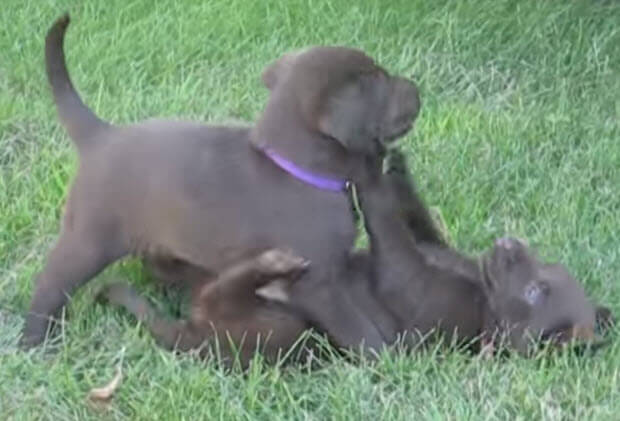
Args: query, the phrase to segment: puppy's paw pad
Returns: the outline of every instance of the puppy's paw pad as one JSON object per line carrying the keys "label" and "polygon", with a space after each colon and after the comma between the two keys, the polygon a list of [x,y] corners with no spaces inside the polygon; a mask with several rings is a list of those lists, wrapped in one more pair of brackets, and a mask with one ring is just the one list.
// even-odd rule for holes
{"label": "puppy's paw pad", "polygon": [[289,297],[288,292],[289,283],[281,279],[276,279],[276,280],[256,290],[256,295],[265,299],[269,301],[285,303],[289,301]]}
{"label": "puppy's paw pad", "polygon": [[528,245],[527,241],[524,239],[513,237],[500,237],[495,242],[495,246],[501,248],[508,250],[510,250],[527,247]]}
{"label": "puppy's paw pad", "polygon": [[288,249],[271,249],[261,254],[258,258],[258,263],[261,269],[262,270],[267,273],[279,274],[283,274],[306,269],[309,265],[309,261],[297,255]]}
{"label": "puppy's paw pad", "polygon": [[514,237],[503,237],[496,240],[494,244],[494,259],[504,265],[513,265],[527,260],[529,254],[527,245],[525,241]]}

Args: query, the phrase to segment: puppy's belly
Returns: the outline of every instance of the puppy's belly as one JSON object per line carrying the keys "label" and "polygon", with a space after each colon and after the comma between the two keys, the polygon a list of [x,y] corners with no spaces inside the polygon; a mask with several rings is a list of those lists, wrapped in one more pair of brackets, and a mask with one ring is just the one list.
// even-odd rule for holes
{"label": "puppy's belly", "polygon": [[344,196],[339,207],[329,203],[324,207],[315,203],[304,210],[303,203],[291,202],[279,204],[265,203],[252,209],[242,208],[236,203],[220,203],[199,215],[195,215],[179,218],[177,223],[158,230],[157,240],[163,241],[161,249],[185,262],[198,266],[208,271],[217,272],[226,267],[253,256],[269,248],[279,247],[292,249],[295,253],[309,260],[314,269],[342,259],[353,244],[356,232],[352,217]]}

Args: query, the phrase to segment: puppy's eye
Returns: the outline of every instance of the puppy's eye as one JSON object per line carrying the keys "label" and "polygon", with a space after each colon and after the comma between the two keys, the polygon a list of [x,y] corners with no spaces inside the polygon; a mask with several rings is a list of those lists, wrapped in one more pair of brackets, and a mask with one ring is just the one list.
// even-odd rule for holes
{"label": "puppy's eye", "polygon": [[547,289],[544,284],[536,281],[530,281],[526,286],[523,293],[523,296],[526,302],[531,305],[534,305],[540,302],[540,301],[547,292]]}

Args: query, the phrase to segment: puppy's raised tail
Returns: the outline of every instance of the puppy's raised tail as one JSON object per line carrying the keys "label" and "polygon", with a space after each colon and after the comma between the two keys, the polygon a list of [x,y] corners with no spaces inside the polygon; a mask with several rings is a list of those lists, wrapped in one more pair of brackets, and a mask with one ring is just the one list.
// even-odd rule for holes
{"label": "puppy's raised tail", "polygon": [[69,14],[67,13],[57,19],[47,33],[45,47],[46,71],[60,120],[77,147],[78,151],[82,152],[93,143],[94,134],[102,130],[111,126],[97,117],[83,102],[74,87],[67,71],[63,46],[66,30],[70,22]]}

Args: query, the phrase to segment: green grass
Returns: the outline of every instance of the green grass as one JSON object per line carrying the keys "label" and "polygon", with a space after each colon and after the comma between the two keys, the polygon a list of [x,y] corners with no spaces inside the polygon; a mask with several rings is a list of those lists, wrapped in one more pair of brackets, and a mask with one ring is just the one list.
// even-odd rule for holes
{"label": "green grass", "polygon": [[[389,70],[418,79],[424,106],[415,130],[404,140],[421,189],[430,205],[439,207],[454,243],[471,254],[488,247],[492,238],[508,233],[528,238],[547,258],[563,260],[583,283],[591,296],[620,314],[620,89],[620,5],[613,1],[523,1],[503,0],[455,1],[391,0],[379,1],[307,0],[81,1],[5,0],[0,11],[0,406],[0,414],[13,420],[158,419],[395,419],[618,419],[620,408],[620,346],[617,341],[592,359],[564,355],[537,360],[481,361],[457,352],[426,352],[413,356],[384,356],[379,363],[352,365],[340,359],[313,373],[303,368],[267,368],[258,363],[247,375],[225,373],[211,364],[159,350],[145,331],[123,313],[92,304],[94,290],[106,276],[123,275],[139,281],[145,277],[136,263],[117,264],[79,293],[68,309],[71,317],[53,349],[19,352],[15,346],[32,289],[32,278],[41,267],[58,230],[63,200],[76,166],[76,155],[56,118],[44,74],[43,43],[45,31],[62,11],[69,10],[74,18],[66,42],[70,71],[82,95],[101,117],[117,122],[130,122],[154,116],[183,116],[211,122],[255,119],[267,97],[258,75],[266,64],[288,50],[314,44],[341,44],[363,48]],[[110,405],[93,409],[84,399],[89,389],[108,382],[121,358],[125,379]]]}

